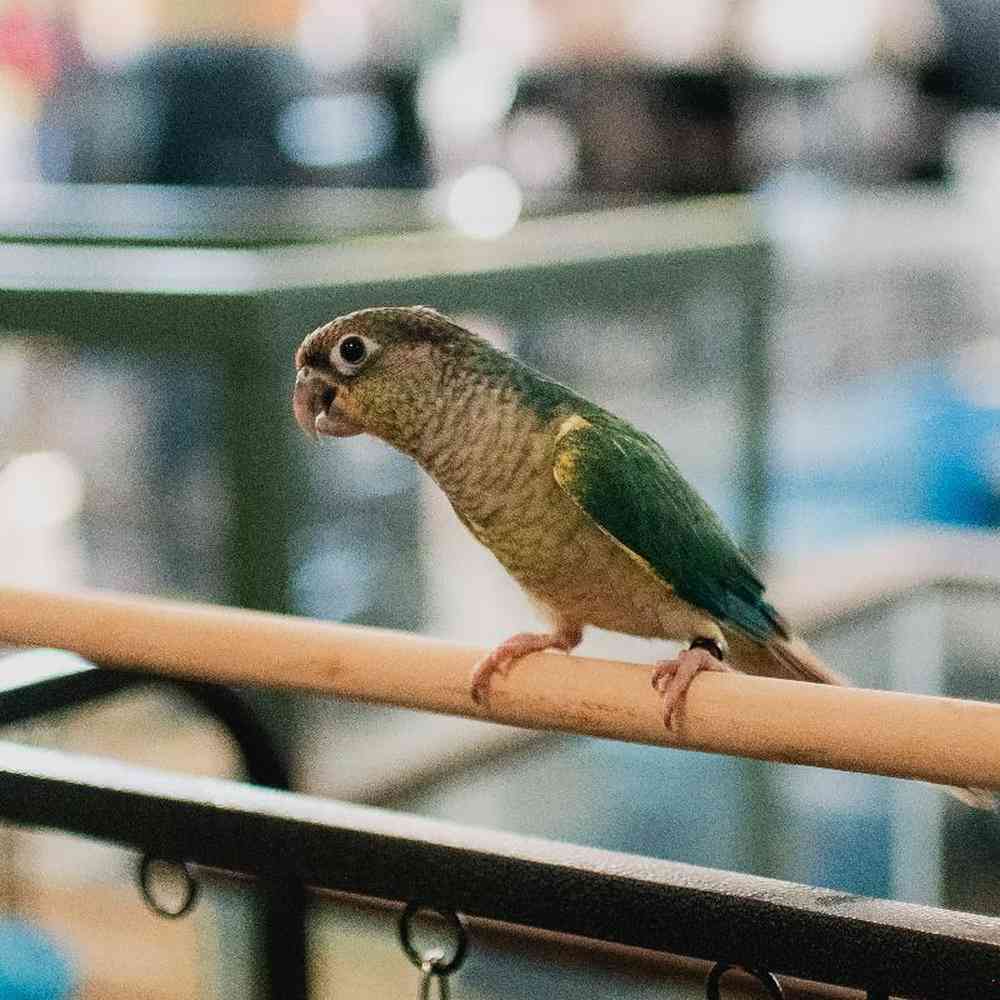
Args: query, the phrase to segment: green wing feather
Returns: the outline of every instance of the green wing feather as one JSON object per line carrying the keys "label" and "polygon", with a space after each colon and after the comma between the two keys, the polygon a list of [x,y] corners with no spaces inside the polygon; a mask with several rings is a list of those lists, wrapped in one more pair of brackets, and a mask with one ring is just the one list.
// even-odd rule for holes
{"label": "green wing feather", "polygon": [[686,481],[660,446],[651,438],[618,419],[602,413],[585,419],[577,414],[564,421],[556,440],[553,471],[558,484],[603,530],[645,563],[684,600],[705,610],[722,623],[734,626],[760,641],[787,636],[788,629],[778,612],[763,598],[764,586],[715,514]]}

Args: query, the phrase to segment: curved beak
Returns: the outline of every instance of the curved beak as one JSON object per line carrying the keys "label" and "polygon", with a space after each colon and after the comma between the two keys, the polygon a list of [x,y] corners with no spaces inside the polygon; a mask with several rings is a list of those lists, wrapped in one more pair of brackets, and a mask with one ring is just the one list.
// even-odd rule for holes
{"label": "curved beak", "polygon": [[344,415],[335,405],[338,387],[320,372],[304,367],[298,370],[292,398],[294,417],[305,434],[314,439],[319,435],[343,437],[361,433],[363,429]]}

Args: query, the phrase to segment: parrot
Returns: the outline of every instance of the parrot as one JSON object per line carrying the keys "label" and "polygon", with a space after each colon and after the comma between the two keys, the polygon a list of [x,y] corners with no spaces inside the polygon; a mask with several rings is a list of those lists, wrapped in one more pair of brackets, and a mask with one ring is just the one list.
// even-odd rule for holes
{"label": "parrot", "polygon": [[[586,626],[684,645],[678,653],[653,664],[650,681],[659,696],[664,724],[671,729],[685,692],[699,672],[739,670],[751,674],[825,684],[848,683],[816,655],[766,597],[764,583],[717,516],[652,437],[428,306],[379,306],[344,314],[309,333],[296,351],[292,408],[297,423],[309,437],[372,434],[415,460],[443,490],[462,525],[498,559],[550,625],[548,631],[519,633],[504,641],[471,668],[469,695],[479,705],[488,705],[491,682],[527,654],[550,649],[570,652],[580,643]],[[981,798],[980,790],[956,790],[961,798]]]}

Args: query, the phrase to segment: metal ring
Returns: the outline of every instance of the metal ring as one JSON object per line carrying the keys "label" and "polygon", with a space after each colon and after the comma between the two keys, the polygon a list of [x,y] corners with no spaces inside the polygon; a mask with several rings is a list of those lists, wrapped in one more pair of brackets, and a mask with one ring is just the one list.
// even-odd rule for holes
{"label": "metal ring", "polygon": [[[138,881],[143,898],[152,911],[163,918],[176,919],[185,915],[194,907],[199,895],[199,884],[193,876],[186,862],[175,862],[162,859],[146,854],[142,859],[139,868]],[[158,864],[172,866],[184,875],[185,893],[177,907],[171,909],[156,899],[153,889],[153,867]]]}
{"label": "metal ring", "polygon": [[747,973],[757,979],[759,983],[763,986],[772,1000],[784,1000],[784,995],[781,985],[771,973],[765,970],[761,970],[723,962],[718,962],[711,971],[706,981],[706,1000],[720,1000],[720,983],[723,975],[733,969],[738,969]]}
{"label": "metal ring", "polygon": [[[398,930],[400,943],[408,958],[415,967],[424,971],[429,963],[431,974],[438,977],[450,975],[460,967],[466,955],[468,938],[464,924],[457,913],[451,910],[443,911],[420,901],[411,901],[404,909],[399,921]],[[411,938],[413,920],[422,911],[435,913],[449,924],[455,936],[455,947],[450,959],[445,960],[444,954],[439,948],[423,955],[414,945]]]}

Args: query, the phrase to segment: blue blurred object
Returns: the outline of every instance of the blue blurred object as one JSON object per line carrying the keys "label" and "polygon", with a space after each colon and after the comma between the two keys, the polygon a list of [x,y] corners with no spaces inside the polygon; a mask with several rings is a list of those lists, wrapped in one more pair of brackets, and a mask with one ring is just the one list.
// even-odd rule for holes
{"label": "blue blurred object", "polygon": [[1000,479],[1000,408],[996,405],[1000,400],[977,399],[974,394],[962,390],[960,383],[944,375],[940,367],[921,371],[912,380],[914,391],[914,406],[923,415],[916,453],[923,505],[920,513],[928,520],[940,523],[985,527],[1000,526]]}
{"label": "blue blurred object", "polygon": [[775,501],[771,511],[772,544],[777,551],[812,550],[905,525],[940,524],[974,527],[1000,526],[1000,407],[965,390],[947,360],[903,366],[841,387],[827,395],[798,400],[779,415],[772,462]]}
{"label": "blue blurred object", "polygon": [[0,996],[5,1000],[68,1000],[75,988],[76,978],[72,964],[65,952],[49,934],[34,926],[19,919],[0,919]]}

